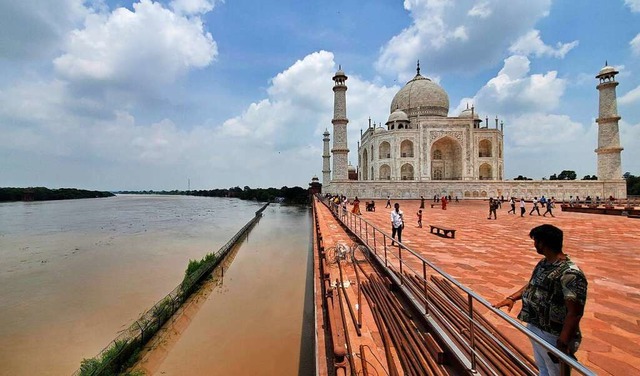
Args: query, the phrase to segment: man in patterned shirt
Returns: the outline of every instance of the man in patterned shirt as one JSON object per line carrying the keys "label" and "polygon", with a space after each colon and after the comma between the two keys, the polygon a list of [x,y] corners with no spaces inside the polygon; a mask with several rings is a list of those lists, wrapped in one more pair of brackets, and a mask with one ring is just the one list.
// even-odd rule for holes
{"label": "man in patterned shirt", "polygon": [[[583,273],[568,256],[562,251],[563,239],[563,232],[558,228],[549,224],[545,224],[532,229],[529,234],[538,253],[545,257],[536,265],[529,283],[494,306],[496,308],[507,307],[510,312],[516,300],[523,300],[522,309],[517,318],[527,323],[527,328],[565,353],[572,355],[576,352],[581,340],[581,334],[579,328],[579,323],[583,314],[587,293],[587,282]],[[535,361],[539,369],[540,375],[560,375],[560,369],[558,358],[549,353],[546,349],[535,341],[531,340],[533,347]]]}

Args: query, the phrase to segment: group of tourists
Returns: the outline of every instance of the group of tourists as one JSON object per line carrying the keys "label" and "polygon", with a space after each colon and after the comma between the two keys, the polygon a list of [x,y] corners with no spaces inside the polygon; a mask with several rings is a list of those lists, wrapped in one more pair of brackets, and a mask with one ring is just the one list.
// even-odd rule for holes
{"label": "group of tourists", "polygon": [[[554,196],[549,199],[543,195],[540,199],[535,195],[532,201],[532,206],[529,215],[533,215],[535,211],[539,217],[540,215],[540,206],[546,209],[542,216],[546,217],[548,213],[551,217],[555,217],[553,214],[553,208],[555,208],[555,200]],[[496,210],[501,207],[501,203],[504,198],[490,198],[489,203],[489,215],[487,219],[491,219],[492,213],[494,219],[497,219]],[[526,213],[526,202],[523,196],[519,200],[520,216],[524,217]],[[516,215],[516,198],[512,196],[509,200],[511,209],[507,213]]]}

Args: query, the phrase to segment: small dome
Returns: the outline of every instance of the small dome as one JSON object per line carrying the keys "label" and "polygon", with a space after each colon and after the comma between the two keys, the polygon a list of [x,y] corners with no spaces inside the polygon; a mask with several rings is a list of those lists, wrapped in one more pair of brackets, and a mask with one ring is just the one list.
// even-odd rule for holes
{"label": "small dome", "polygon": [[601,76],[614,74],[614,75],[619,73],[614,67],[607,65],[601,69],[596,77],[600,77]]}
{"label": "small dome", "polygon": [[348,171],[351,172],[356,172],[356,168],[353,165],[349,164],[348,167]]}
{"label": "small dome", "polygon": [[472,110],[473,109],[467,108],[460,113],[458,117],[461,118],[471,118],[473,114],[473,118],[475,119],[479,119],[479,115]]}
{"label": "small dome", "polygon": [[374,132],[377,133],[385,132],[388,130],[380,126],[377,127],[376,127]]}
{"label": "small dome", "polygon": [[445,90],[436,83],[418,73],[415,77],[406,84],[395,96],[392,102],[390,112],[396,109],[400,109],[407,113],[417,112],[420,107],[420,113],[429,116],[438,116],[447,117],[449,109],[449,99]]}
{"label": "small dome", "polygon": [[409,119],[406,113],[398,108],[393,112],[390,115],[388,119],[387,124],[392,123],[390,122],[400,121],[409,122]]}

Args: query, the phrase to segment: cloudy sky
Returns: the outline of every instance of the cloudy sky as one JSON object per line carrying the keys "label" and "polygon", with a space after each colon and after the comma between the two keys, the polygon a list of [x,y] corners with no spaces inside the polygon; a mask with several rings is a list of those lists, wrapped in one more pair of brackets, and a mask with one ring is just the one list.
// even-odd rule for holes
{"label": "cloudy sky", "polygon": [[305,186],[314,175],[321,176],[322,132],[331,126],[333,95],[331,77],[340,64],[347,74],[350,160],[357,163],[356,142],[369,117],[376,122],[386,122],[392,97],[415,73],[415,61],[421,60],[421,73],[439,82],[450,96],[450,116],[455,116],[469,103],[475,105],[482,118],[497,116],[505,122],[505,176],[510,179],[520,174],[539,179],[569,168],[580,176],[596,173],[598,91],[595,76],[606,60],[620,71],[618,91],[623,170],[640,176],[640,0],[587,0],[580,2],[541,0],[397,0],[254,1],[250,0],[93,0],[0,1],[0,186],[73,187],[108,190],[135,189],[186,189],[189,178],[192,190],[249,185],[253,187]]}

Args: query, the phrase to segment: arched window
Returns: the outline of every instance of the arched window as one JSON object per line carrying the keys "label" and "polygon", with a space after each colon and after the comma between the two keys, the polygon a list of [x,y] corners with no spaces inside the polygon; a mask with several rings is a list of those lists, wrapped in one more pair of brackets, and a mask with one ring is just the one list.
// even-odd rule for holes
{"label": "arched window", "polygon": [[482,180],[493,180],[492,173],[492,166],[487,163],[483,163],[479,168],[479,179]]}
{"label": "arched window", "polygon": [[379,180],[390,180],[391,178],[391,171],[390,166],[385,164],[385,165],[380,166]]}
{"label": "arched window", "polygon": [[433,159],[436,160],[441,160],[442,158],[442,151],[440,150],[435,150],[433,153]]}
{"label": "arched window", "polygon": [[401,157],[412,157],[414,156],[413,147],[413,142],[409,140],[403,140],[400,146]]}
{"label": "arched window", "polygon": [[433,180],[443,180],[443,175],[444,177],[443,171],[444,170],[440,167],[435,167],[433,170]]}
{"label": "arched window", "polygon": [[391,152],[390,154],[391,148],[389,142],[384,141],[380,144],[379,149],[379,159],[386,159],[391,158]]}
{"label": "arched window", "polygon": [[364,180],[369,180],[368,173],[368,165],[369,161],[368,156],[368,152],[367,148],[364,148],[361,159],[362,161],[362,166],[361,175],[362,173],[361,179]]}
{"label": "arched window", "polygon": [[480,140],[478,149],[479,151],[479,157],[491,157],[492,155],[492,145],[490,140]]}
{"label": "arched window", "polygon": [[370,160],[373,161],[374,155],[374,148],[372,144],[371,147],[371,151]]}
{"label": "arched window", "polygon": [[412,165],[408,163],[405,164],[401,166],[401,179],[404,180],[414,180],[414,169]]}

